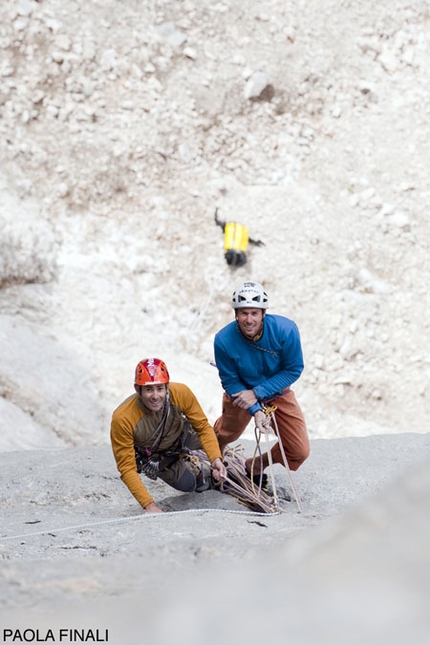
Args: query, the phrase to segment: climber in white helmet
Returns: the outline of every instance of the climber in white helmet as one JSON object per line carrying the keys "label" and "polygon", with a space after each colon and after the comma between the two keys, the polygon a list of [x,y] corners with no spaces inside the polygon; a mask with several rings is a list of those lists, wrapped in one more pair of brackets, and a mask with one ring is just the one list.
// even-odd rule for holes
{"label": "climber in white helmet", "polygon": [[[295,322],[281,315],[267,314],[268,296],[261,284],[251,281],[241,283],[233,294],[231,303],[235,313],[235,320],[224,327],[216,334],[214,344],[215,359],[223,390],[222,414],[213,425],[221,450],[239,438],[253,416],[256,426],[263,431],[268,417],[263,410],[269,406],[273,408],[282,444],[290,470],[297,470],[309,455],[309,439],[303,414],[291,386],[301,375],[304,365],[299,331]],[[257,479],[269,464],[269,455],[265,452],[260,462],[255,462],[251,470],[252,459],[246,459],[246,471]],[[283,464],[282,450],[277,442],[271,450],[272,462]]]}

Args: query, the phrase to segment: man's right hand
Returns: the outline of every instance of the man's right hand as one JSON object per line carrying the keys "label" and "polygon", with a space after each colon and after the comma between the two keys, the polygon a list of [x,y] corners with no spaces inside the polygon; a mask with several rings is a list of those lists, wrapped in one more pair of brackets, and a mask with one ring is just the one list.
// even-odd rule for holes
{"label": "man's right hand", "polygon": [[254,390],[244,390],[230,396],[233,401],[233,405],[237,406],[243,409],[247,409],[251,407],[257,403],[257,399],[253,391]]}
{"label": "man's right hand", "polygon": [[146,506],[144,508],[145,511],[149,513],[161,513],[163,512],[161,508],[156,505],[155,502],[151,502]]}

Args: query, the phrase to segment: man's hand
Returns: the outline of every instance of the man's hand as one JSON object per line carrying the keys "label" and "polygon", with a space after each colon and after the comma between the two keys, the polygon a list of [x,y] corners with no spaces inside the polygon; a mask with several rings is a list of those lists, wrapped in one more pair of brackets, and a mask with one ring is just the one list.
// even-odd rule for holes
{"label": "man's hand", "polygon": [[227,472],[226,468],[224,464],[220,458],[216,458],[211,464],[212,471],[214,478],[218,481],[227,477]]}
{"label": "man's hand", "polygon": [[254,421],[257,428],[263,433],[267,432],[270,428],[271,423],[269,418],[263,411],[259,410],[255,413],[254,417]]}
{"label": "man's hand", "polygon": [[144,509],[147,513],[161,513],[163,512],[161,508],[158,507],[155,503],[156,502],[152,502],[145,506]]}
{"label": "man's hand", "polygon": [[253,391],[254,390],[244,390],[232,395],[231,397],[233,400],[233,404],[241,408],[246,409],[257,403],[257,399]]}

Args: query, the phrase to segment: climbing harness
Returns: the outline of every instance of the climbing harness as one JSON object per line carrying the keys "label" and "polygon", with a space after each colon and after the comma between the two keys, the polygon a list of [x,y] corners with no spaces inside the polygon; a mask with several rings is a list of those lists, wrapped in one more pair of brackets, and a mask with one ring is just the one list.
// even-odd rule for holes
{"label": "climbing harness", "polygon": [[[163,409],[162,418],[147,442],[151,447],[147,447],[135,448],[135,454],[137,473],[146,475],[150,480],[156,480],[159,476],[160,472],[164,470],[181,457],[183,452],[189,452],[184,446],[184,438],[187,433],[182,432],[176,444],[165,450],[161,451],[158,450],[161,443],[165,436],[165,430],[167,421],[171,413],[170,396],[169,390],[167,391]],[[185,416],[181,414],[183,423],[190,425]]]}
{"label": "climbing harness", "polygon": [[146,458],[140,453],[135,449],[135,453],[137,472],[140,474],[144,474],[150,479],[155,481],[158,477],[160,468],[159,454],[149,454]]}

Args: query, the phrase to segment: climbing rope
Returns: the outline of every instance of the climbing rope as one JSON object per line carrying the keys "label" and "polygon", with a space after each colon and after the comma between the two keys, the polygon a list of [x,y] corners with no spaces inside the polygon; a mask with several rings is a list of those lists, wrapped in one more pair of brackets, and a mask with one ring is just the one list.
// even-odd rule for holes
{"label": "climbing rope", "polygon": [[[161,513],[144,513],[135,516],[120,518],[115,518],[89,523],[65,526],[33,532],[24,533],[0,537],[0,541],[6,541],[26,538],[44,535],[51,535],[55,536],[56,533],[68,531],[75,531],[104,525],[121,523],[145,519],[146,520],[158,517],[168,517],[179,514],[192,513],[204,514],[216,512],[245,515],[260,516],[267,516],[267,513],[263,512],[227,509],[186,509],[178,511],[169,511]],[[281,512],[272,512],[271,515],[279,515]]]}
{"label": "climbing rope", "polygon": [[242,447],[240,445],[233,447],[229,447],[224,451],[223,458],[227,471],[227,476],[219,484],[219,489],[223,492],[233,495],[239,502],[244,504],[253,510],[272,514],[280,511],[279,507],[272,497],[268,495],[263,491],[261,485],[257,490],[253,481],[248,475],[245,465],[245,460]]}
{"label": "climbing rope", "polygon": [[[269,434],[271,429],[278,441],[284,466],[285,466],[290,485],[298,508],[298,512],[302,513],[302,506],[292,476],[281,439],[279,430],[274,412],[276,411],[276,406],[263,405],[263,411],[269,421],[264,428],[264,434],[267,445],[268,464],[274,502],[275,508],[279,505],[273,468],[273,464]],[[259,454],[260,464],[260,488],[262,484],[263,460],[261,450],[261,437],[262,433],[260,429],[255,426],[254,431],[256,442],[256,446],[253,457],[251,471],[251,479],[253,482],[253,477],[254,465],[257,453]]]}
{"label": "climbing rope", "polygon": [[[301,503],[296,489],[292,475],[285,452],[281,439],[280,434],[275,415],[276,406],[268,407],[263,408],[265,413],[270,420],[270,426],[278,440],[279,446],[289,482],[291,488],[298,508],[298,512],[301,513],[302,509]],[[270,453],[269,464],[271,461],[271,451]],[[266,437],[268,434],[268,428],[266,431]],[[274,480],[272,472],[272,480]]]}
{"label": "climbing rope", "polygon": [[[269,430],[273,431],[278,440],[282,457],[289,481],[299,512],[302,512],[301,502],[297,493],[282,443],[274,412],[277,407],[267,407],[263,410],[270,421],[264,432],[268,448],[269,470],[273,494],[271,497],[262,490],[263,459],[261,451],[261,432],[255,426],[256,445],[252,462],[250,478],[246,470],[242,446],[228,447],[223,456],[227,466],[227,475],[217,487],[220,491],[233,495],[239,502],[248,506],[252,510],[214,509],[189,509],[159,513],[145,513],[136,516],[121,518],[115,518],[89,523],[59,527],[40,531],[0,537],[0,542],[52,534],[67,531],[75,531],[105,525],[114,524],[157,517],[167,517],[178,514],[191,513],[206,514],[215,512],[257,516],[278,515],[282,513],[277,494],[270,447]],[[260,483],[257,488],[253,480],[254,463],[258,455],[260,462]],[[198,455],[201,460],[207,459],[203,451]]]}

